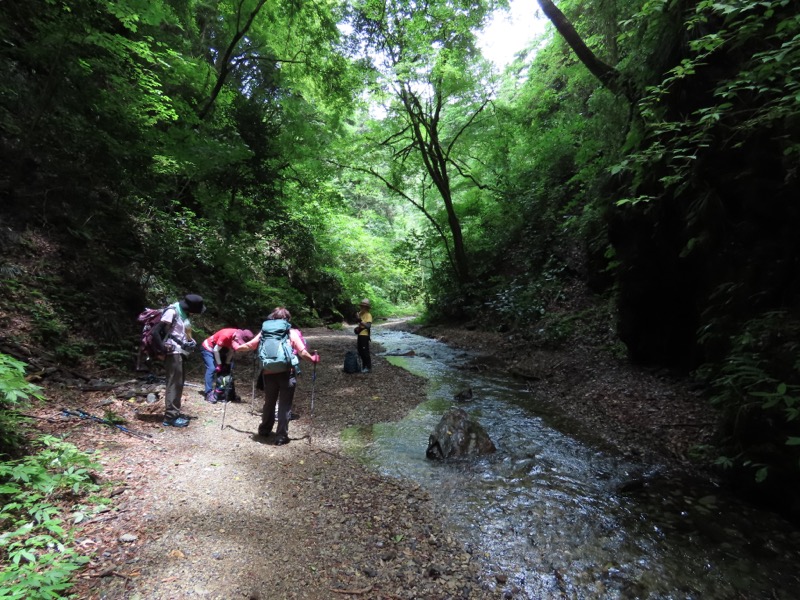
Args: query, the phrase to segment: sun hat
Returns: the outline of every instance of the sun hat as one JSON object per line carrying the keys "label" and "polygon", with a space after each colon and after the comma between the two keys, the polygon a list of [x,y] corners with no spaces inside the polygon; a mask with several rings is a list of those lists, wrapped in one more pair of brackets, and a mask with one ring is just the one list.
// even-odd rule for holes
{"label": "sun hat", "polygon": [[205,312],[206,308],[202,297],[196,294],[187,294],[180,302],[181,308],[188,313],[193,314],[201,314]]}
{"label": "sun hat", "polygon": [[371,307],[370,299],[364,298],[360,303],[361,306]]}

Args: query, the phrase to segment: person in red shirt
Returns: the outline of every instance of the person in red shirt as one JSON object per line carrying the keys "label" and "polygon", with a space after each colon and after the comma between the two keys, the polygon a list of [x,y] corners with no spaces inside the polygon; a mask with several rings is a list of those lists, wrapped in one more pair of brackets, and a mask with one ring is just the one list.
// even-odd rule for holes
{"label": "person in red shirt", "polygon": [[220,373],[225,374],[229,373],[234,353],[239,347],[253,339],[254,335],[250,330],[230,328],[224,328],[205,339],[202,345],[202,357],[206,367],[205,376],[205,399],[213,404],[217,401],[214,389],[215,376]]}

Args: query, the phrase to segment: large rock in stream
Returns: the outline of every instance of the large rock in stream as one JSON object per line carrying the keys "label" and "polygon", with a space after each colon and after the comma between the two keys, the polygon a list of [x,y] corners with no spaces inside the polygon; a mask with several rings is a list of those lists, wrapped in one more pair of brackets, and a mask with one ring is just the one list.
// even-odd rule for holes
{"label": "large rock in stream", "polygon": [[426,458],[439,460],[472,455],[479,455],[491,453],[496,450],[495,445],[479,422],[469,416],[466,411],[460,408],[451,408],[442,418],[429,439],[429,443],[426,453]]}

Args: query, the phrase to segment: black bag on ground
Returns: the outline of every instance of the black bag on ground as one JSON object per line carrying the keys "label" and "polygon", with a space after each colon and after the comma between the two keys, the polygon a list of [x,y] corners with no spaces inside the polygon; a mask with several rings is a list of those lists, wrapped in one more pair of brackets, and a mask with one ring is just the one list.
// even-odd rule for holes
{"label": "black bag on ground", "polygon": [[239,402],[240,400],[236,394],[233,377],[229,370],[227,375],[219,374],[216,377],[214,393],[218,402]]}
{"label": "black bag on ground", "polygon": [[358,356],[355,351],[348,351],[345,356],[343,369],[345,373],[357,373],[361,372],[361,370]]}

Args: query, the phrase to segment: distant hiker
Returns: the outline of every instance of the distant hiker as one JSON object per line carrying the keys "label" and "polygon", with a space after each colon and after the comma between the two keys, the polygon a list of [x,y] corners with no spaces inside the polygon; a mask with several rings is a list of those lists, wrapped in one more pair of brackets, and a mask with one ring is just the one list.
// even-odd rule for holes
{"label": "distant hiker", "polygon": [[357,348],[362,366],[362,373],[369,373],[371,370],[370,341],[371,328],[373,319],[370,311],[371,305],[370,300],[365,298],[361,301],[358,316],[359,322],[354,331],[357,336]]}
{"label": "distant hiker", "polygon": [[190,423],[180,412],[185,376],[183,361],[184,356],[188,356],[196,348],[196,342],[192,338],[189,314],[202,314],[205,310],[203,298],[195,294],[188,294],[180,301],[169,305],[162,315],[160,322],[153,328],[152,339],[157,355],[164,358],[166,379],[164,426],[185,427]]}
{"label": "distant hiker", "polygon": [[[213,403],[217,402],[215,390],[215,379],[217,375],[225,376],[230,374],[234,352],[242,345],[253,339],[254,334],[248,329],[223,328],[204,340],[201,353],[203,361],[206,367],[204,393],[206,401]],[[230,396],[235,398],[235,390],[230,390]]]}
{"label": "distant hiker", "polygon": [[258,358],[262,367],[260,381],[265,393],[265,401],[258,435],[265,437],[270,435],[274,426],[276,402],[278,406],[277,416],[276,445],[283,445],[289,443],[288,426],[297,380],[299,357],[316,364],[320,361],[319,354],[309,354],[301,332],[290,325],[291,317],[290,313],[285,307],[276,307],[263,323],[261,332],[249,342],[241,346],[235,351],[240,352],[258,349]]}

